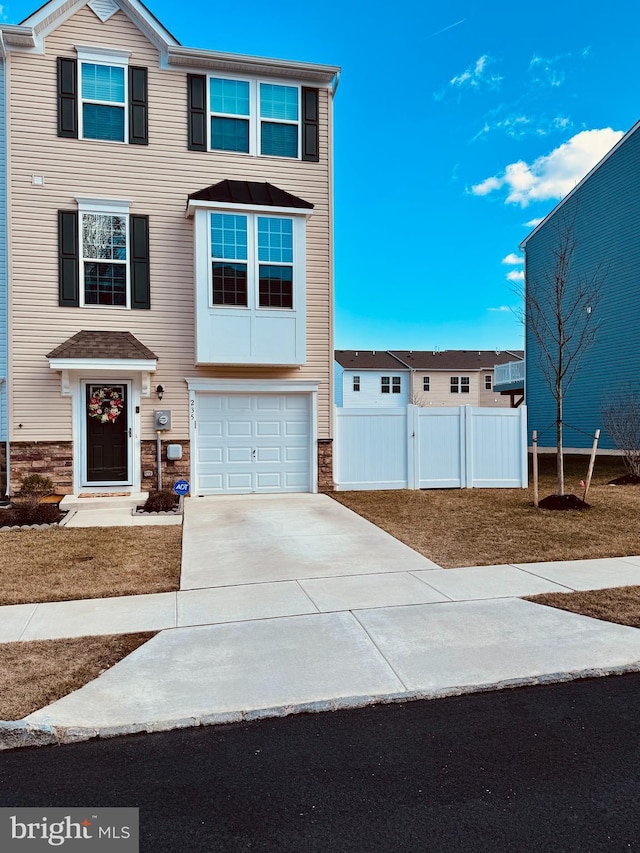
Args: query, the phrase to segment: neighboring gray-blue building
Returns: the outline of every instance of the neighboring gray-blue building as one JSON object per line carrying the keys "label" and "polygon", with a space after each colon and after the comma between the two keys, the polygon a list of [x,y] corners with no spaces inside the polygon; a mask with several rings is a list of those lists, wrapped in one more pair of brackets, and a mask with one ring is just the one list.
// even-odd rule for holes
{"label": "neighboring gray-blue building", "polygon": [[[568,228],[575,239],[575,248],[568,276],[568,303],[575,294],[576,285],[595,277],[601,282],[597,304],[581,309],[593,312],[593,321],[599,325],[593,345],[586,350],[564,400],[564,446],[566,450],[591,448],[595,429],[602,428],[600,449],[613,449],[613,445],[603,426],[602,406],[630,387],[640,390],[640,125],[639,121],[529,235],[521,245],[525,255],[525,280],[528,293],[542,293],[548,286],[548,276],[553,275],[556,264],[554,253]],[[526,382],[525,391],[529,422],[529,441],[533,430],[538,430],[540,447],[555,447],[556,404],[541,368],[542,347],[526,322]]]}

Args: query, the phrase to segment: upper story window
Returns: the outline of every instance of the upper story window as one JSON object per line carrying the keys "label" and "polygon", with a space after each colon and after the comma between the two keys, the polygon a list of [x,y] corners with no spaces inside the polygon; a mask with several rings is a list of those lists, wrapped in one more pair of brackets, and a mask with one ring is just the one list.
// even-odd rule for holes
{"label": "upper story window", "polygon": [[298,158],[299,116],[299,87],[260,83],[260,152],[264,155],[280,156]]}
{"label": "upper story window", "polygon": [[66,307],[98,306],[116,308],[150,309],[149,262],[149,221],[147,215],[129,214],[130,201],[79,198],[77,210],[58,210],[59,278],[59,305]]}
{"label": "upper story window", "polygon": [[318,90],[298,85],[285,85],[280,83],[215,76],[188,75],[188,148],[203,151],[209,150],[317,161],[319,157],[319,137]]}
{"label": "upper story window", "polygon": [[357,376],[353,376],[353,391],[355,392],[359,392],[360,390],[360,377],[358,374]]}
{"label": "upper story window", "polygon": [[397,376],[392,377],[384,376],[381,379],[381,393],[385,394],[392,393],[401,393],[401,377]]}
{"label": "upper story window", "polygon": [[128,66],[129,53],[98,48],[77,48],[77,59],[59,57],[57,61],[58,115],[58,136],[90,140],[148,145],[148,93],[147,68]]}
{"label": "upper story window", "polygon": [[428,376],[423,376],[423,391],[428,392],[430,391],[430,377]]}
{"label": "upper story window", "polygon": [[124,142],[126,137],[126,80],[124,67],[83,62],[80,65],[81,83],[80,87],[81,99],[81,138],[103,140]]}
{"label": "upper story window", "polygon": [[484,379],[485,389],[486,390],[491,391],[492,389],[492,377],[490,374],[486,374]]}
{"label": "upper story window", "polygon": [[212,287],[211,306],[230,306],[293,309],[294,271],[293,220],[289,218],[214,212],[210,214]]}
{"label": "upper story window", "polygon": [[450,376],[450,393],[469,393],[470,389],[470,378],[467,376]]}
{"label": "upper story window", "polygon": [[209,79],[209,96],[210,130],[209,147],[213,150],[219,150],[294,158],[298,158],[299,142],[300,87],[213,77]]}

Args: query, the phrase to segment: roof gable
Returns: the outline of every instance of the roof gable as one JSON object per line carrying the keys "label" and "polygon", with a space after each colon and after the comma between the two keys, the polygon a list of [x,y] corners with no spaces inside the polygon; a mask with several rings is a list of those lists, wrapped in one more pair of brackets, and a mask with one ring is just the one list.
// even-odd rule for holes
{"label": "roof gable", "polygon": [[[36,38],[42,38],[46,36],[83,7],[91,4],[90,0],[50,0],[21,22],[20,26],[31,27]],[[180,42],[168,31],[140,0],[112,0],[155,45],[162,49],[166,49],[172,46],[180,46]]]}
{"label": "roof gable", "polygon": [[572,198],[600,167],[634,134],[640,129],[640,120],[618,140],[618,141],[601,159],[556,205],[528,235],[519,245],[519,248],[524,250],[529,240]]}

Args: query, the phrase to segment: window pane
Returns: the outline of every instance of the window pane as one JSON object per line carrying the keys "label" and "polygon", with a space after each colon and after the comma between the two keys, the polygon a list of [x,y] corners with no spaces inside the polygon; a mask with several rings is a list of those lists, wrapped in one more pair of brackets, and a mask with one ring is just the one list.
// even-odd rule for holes
{"label": "window pane", "polygon": [[260,261],[280,263],[293,263],[293,222],[289,219],[258,217],[258,257]]}
{"label": "window pane", "polygon": [[93,258],[107,260],[117,260],[126,261],[127,217],[98,214],[82,214],[82,250],[84,258]]}
{"label": "window pane", "polygon": [[261,153],[265,155],[294,157],[298,156],[298,125],[279,124],[266,122],[262,122],[261,129]]}
{"label": "window pane", "polygon": [[226,305],[247,306],[247,264],[214,263],[212,264],[213,280],[213,305]]}
{"label": "window pane", "polygon": [[211,214],[211,233],[212,257],[233,260],[247,260],[247,217],[241,215],[223,214]]}
{"label": "window pane", "polygon": [[126,265],[90,262],[86,262],[84,266],[84,280],[85,304],[121,306],[126,306]]}
{"label": "window pane", "polygon": [[125,99],[124,68],[105,65],[82,63],[82,98],[87,100],[108,101],[116,103],[124,103]]}
{"label": "window pane", "polygon": [[260,83],[260,114],[262,118],[268,118],[294,121],[298,121],[298,89],[294,87]]}
{"label": "window pane", "polygon": [[259,265],[259,307],[270,307],[293,308],[293,301],[292,268],[275,266]]}
{"label": "window pane", "polygon": [[210,81],[210,112],[249,116],[249,82],[228,80],[213,77]]}
{"label": "window pane", "polygon": [[116,107],[86,103],[83,103],[83,137],[87,139],[93,139],[113,141],[124,141],[124,119],[125,115],[123,107]]}
{"label": "window pane", "polygon": [[249,153],[249,121],[242,119],[237,119],[212,117],[211,122],[211,148],[215,150],[221,150]]}

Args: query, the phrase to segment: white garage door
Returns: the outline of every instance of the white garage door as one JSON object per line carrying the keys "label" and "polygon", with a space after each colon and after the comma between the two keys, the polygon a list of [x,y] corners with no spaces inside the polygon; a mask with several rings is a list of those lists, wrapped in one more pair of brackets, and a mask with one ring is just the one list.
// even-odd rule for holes
{"label": "white garage door", "polygon": [[196,495],[231,493],[307,492],[311,490],[310,424],[310,395],[230,394],[204,393],[196,394]]}

